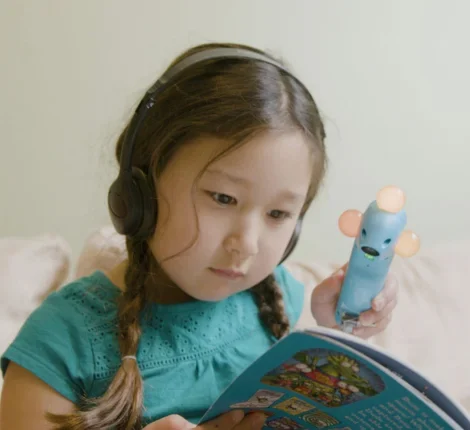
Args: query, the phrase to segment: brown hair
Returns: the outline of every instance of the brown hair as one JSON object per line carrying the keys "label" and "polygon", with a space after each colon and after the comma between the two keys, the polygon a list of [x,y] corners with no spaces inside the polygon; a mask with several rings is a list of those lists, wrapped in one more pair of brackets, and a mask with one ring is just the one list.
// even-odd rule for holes
{"label": "brown hair", "polygon": [[[293,78],[272,65],[258,61],[238,59],[216,59],[189,67],[170,85],[162,92],[139,131],[133,156],[133,164],[148,174],[150,184],[154,185],[170,159],[186,141],[202,135],[209,135],[224,139],[233,143],[229,149],[233,149],[242,144],[257,133],[270,130],[300,130],[306,138],[312,153],[313,171],[308,194],[302,212],[303,217],[316,194],[326,169],[326,157],[324,144],[325,132],[316,104],[307,91]],[[128,430],[140,429],[143,403],[143,386],[138,364],[133,360],[124,360],[103,397],[87,401],[88,406],[68,416],[48,416],[62,430],[96,430],[109,427]],[[119,343],[121,356],[136,355],[141,332],[139,318],[150,295],[150,285],[163,279],[163,273],[148,248],[147,240],[127,238],[129,262],[125,278],[126,290],[121,296],[118,306],[119,328]],[[261,320],[277,339],[289,332],[289,321],[285,313],[282,293],[272,274],[251,289],[258,304]],[[245,46],[230,44],[205,44],[190,49],[176,59],[170,67],[192,53],[215,47],[235,47],[249,49],[267,55],[261,51]],[[119,160],[126,128],[119,138],[116,148],[116,155]]]}

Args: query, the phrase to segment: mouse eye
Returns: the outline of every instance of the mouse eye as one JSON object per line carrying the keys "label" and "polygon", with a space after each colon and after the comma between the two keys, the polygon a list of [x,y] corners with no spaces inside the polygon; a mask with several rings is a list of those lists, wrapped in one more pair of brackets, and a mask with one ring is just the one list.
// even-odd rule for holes
{"label": "mouse eye", "polygon": [[391,238],[387,239],[384,241],[384,245],[385,244],[387,245],[391,243],[391,239],[389,239]]}
{"label": "mouse eye", "polygon": [[362,237],[366,237],[367,235],[366,230],[364,229],[362,229]]}

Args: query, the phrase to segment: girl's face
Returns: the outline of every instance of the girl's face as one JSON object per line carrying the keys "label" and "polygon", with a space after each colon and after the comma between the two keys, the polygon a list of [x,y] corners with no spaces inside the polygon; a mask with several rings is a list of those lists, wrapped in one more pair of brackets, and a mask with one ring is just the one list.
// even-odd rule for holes
{"label": "girl's face", "polygon": [[168,299],[173,295],[176,301],[185,300],[180,294],[204,301],[218,301],[238,292],[251,288],[272,273],[282,257],[293,232],[308,191],[311,174],[311,159],[308,147],[301,133],[293,132],[286,134],[267,133],[257,137],[214,162],[198,177],[209,161],[227,147],[226,142],[216,138],[200,138],[183,146],[167,165],[157,184],[158,218],[155,232],[149,243],[154,256],[170,279],[182,290],[178,293],[172,288],[163,288],[159,295]]}

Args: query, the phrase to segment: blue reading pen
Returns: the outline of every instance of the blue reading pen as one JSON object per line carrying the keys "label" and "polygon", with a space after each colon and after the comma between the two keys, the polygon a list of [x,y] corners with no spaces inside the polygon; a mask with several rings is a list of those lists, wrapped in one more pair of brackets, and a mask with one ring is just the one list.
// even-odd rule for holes
{"label": "blue reading pen", "polygon": [[349,333],[358,325],[358,319],[361,313],[372,307],[372,301],[379,293],[383,289],[389,269],[395,254],[405,257],[410,257],[418,252],[420,245],[419,237],[411,230],[404,230],[408,218],[403,208],[405,203],[405,195],[401,189],[393,186],[389,186],[380,190],[375,201],[370,204],[364,214],[356,210],[347,210],[339,218],[339,228],[346,236],[355,238],[352,250],[342,286],[335,313],[336,322],[342,331]]}

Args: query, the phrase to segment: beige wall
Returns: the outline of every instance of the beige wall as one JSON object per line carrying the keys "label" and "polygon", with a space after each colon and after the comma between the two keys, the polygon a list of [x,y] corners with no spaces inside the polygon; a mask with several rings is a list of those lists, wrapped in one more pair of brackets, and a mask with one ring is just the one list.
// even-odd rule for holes
{"label": "beige wall", "polygon": [[346,208],[364,209],[380,187],[390,183],[401,185],[408,193],[409,226],[420,234],[427,245],[468,235],[470,136],[470,58],[468,54],[470,2],[464,0],[326,1],[221,0],[165,1],[83,0],[79,1],[3,0],[0,5],[0,50],[2,56],[0,72],[1,194],[0,235],[34,235],[49,231],[62,233],[77,254],[88,232],[107,222],[106,190],[115,172],[113,143],[136,101],[172,58],[191,45],[211,41],[236,41],[265,48],[283,57],[310,87],[326,118],[331,166],[325,187],[306,220],[303,237],[296,253],[299,259],[345,260],[352,242],[337,231],[337,217]]}

